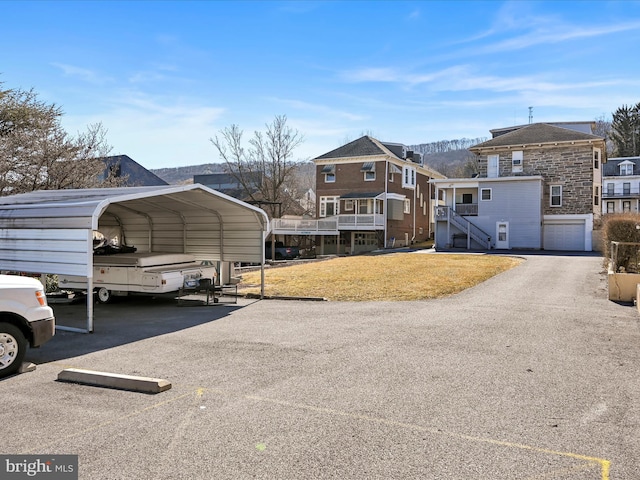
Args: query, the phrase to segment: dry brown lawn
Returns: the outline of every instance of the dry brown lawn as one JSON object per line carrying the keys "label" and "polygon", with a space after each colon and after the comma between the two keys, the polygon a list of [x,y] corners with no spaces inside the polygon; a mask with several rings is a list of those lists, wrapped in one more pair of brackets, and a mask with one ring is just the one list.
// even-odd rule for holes
{"label": "dry brown lawn", "polygon": [[[334,301],[399,301],[433,299],[454,294],[484,281],[521,263],[522,259],[489,255],[434,254],[415,253],[398,253],[374,256],[339,257],[326,260],[282,267],[265,267],[265,296],[306,297],[321,297]],[[260,294],[260,271],[243,273],[239,292]]]}

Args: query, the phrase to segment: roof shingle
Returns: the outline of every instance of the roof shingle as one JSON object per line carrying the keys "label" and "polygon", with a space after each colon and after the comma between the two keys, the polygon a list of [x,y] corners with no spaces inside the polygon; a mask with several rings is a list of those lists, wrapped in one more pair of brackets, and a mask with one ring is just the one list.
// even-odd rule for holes
{"label": "roof shingle", "polygon": [[524,145],[540,143],[582,141],[595,140],[602,141],[602,137],[543,123],[531,124],[468,148],[472,151],[483,148],[492,147],[503,147],[517,145]]}

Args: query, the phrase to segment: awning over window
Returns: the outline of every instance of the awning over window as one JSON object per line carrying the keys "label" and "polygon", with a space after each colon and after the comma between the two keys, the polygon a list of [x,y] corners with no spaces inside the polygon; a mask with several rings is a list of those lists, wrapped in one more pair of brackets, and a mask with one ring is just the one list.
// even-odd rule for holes
{"label": "awning over window", "polygon": [[343,199],[371,199],[382,198],[384,192],[353,192],[342,195],[340,198]]}
{"label": "awning over window", "polygon": [[324,165],[321,171],[322,174],[335,173],[335,164],[332,164],[328,165]]}
{"label": "awning over window", "polygon": [[389,173],[394,174],[401,174],[402,172],[402,171],[397,165],[389,163],[391,164],[389,164],[390,170],[389,168]]}
{"label": "awning over window", "polygon": [[363,165],[361,169],[361,172],[375,172],[375,162],[364,162]]}

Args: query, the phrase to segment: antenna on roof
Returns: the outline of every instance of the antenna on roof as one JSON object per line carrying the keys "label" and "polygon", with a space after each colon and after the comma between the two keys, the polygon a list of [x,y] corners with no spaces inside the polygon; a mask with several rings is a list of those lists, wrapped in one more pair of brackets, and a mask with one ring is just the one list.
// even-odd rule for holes
{"label": "antenna on roof", "polygon": [[528,107],[529,111],[529,124],[533,123],[532,122],[533,116],[533,107],[531,106]]}

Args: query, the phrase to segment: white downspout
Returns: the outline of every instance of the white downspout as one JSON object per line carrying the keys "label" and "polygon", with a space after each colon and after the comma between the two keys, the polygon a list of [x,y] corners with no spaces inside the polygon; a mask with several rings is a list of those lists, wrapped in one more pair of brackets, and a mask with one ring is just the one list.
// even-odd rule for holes
{"label": "white downspout", "polygon": [[387,248],[388,244],[387,229],[387,225],[388,193],[388,180],[389,174],[388,176],[389,163],[387,159],[385,162],[385,192],[383,204],[383,214],[384,236],[384,241],[383,248]]}
{"label": "white downspout", "polygon": [[414,196],[413,201],[414,199],[413,208],[413,234],[411,240],[412,245],[414,241],[416,236],[416,224],[417,194],[417,188],[418,184],[417,173],[416,171],[416,185],[413,190],[414,192]]}

